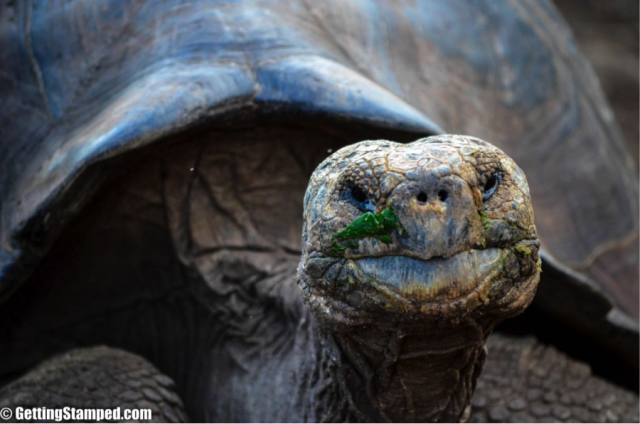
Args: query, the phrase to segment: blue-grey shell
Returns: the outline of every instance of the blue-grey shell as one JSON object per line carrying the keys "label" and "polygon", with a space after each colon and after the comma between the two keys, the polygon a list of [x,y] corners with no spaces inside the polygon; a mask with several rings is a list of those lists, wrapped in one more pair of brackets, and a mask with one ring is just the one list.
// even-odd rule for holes
{"label": "blue-grey shell", "polygon": [[44,1],[4,2],[0,11],[0,296],[8,294],[35,266],[67,222],[120,164],[125,154],[197,125],[214,127],[291,121],[342,125],[404,140],[443,132],[469,134],[488,140],[507,152],[528,174],[545,264],[574,297],[558,299],[548,295],[549,307],[581,327],[606,317],[611,325],[633,332],[637,352],[637,330],[626,317],[638,315],[638,184],[636,172],[589,65],[581,58],[562,19],[548,1],[498,1],[454,2],[447,0],[383,1],[379,0],[197,1],[89,0],[60,3]]}

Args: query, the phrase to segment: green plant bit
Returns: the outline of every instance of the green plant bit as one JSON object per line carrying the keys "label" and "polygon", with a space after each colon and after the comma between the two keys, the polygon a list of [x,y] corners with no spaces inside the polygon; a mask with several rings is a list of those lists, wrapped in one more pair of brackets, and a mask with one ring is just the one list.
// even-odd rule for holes
{"label": "green plant bit", "polygon": [[541,273],[543,272],[542,269],[542,263],[541,259],[539,259],[536,264],[536,269],[539,270],[537,271]]}
{"label": "green plant bit", "polygon": [[[354,249],[358,247],[357,239],[368,237],[375,237],[385,244],[390,244],[392,240],[389,234],[395,229],[399,230],[400,234],[406,234],[406,231],[399,222],[394,211],[390,206],[382,212],[378,214],[367,212],[356,219],[342,231],[334,235],[332,239],[333,243],[330,253],[333,256],[339,256],[348,248]],[[343,244],[341,240],[347,240]]]}
{"label": "green plant bit", "polygon": [[353,240],[351,240],[347,241],[344,245],[340,243],[334,238],[330,252],[331,257],[332,256],[340,256],[347,248],[356,249],[358,248],[358,242]]}
{"label": "green plant bit", "polygon": [[387,208],[382,213],[374,214],[371,212],[367,212],[356,219],[349,226],[339,233],[335,234],[335,238],[344,240],[368,237],[374,237],[387,236],[393,229],[398,229],[402,232],[405,229],[400,225],[396,215],[392,208]]}
{"label": "green plant bit", "polygon": [[489,230],[489,229],[491,226],[491,224],[486,214],[484,209],[480,209],[482,210],[479,210],[479,214],[482,220],[483,226],[485,230]]}
{"label": "green plant bit", "polygon": [[525,245],[518,245],[515,247],[515,251],[519,254],[524,257],[526,256],[530,256],[532,253],[530,249]]}

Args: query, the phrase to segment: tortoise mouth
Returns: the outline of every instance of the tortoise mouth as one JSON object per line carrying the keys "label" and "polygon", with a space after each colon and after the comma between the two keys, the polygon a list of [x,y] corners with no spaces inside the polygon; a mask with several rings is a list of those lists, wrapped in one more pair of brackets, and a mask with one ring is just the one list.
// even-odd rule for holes
{"label": "tortoise mouth", "polygon": [[387,288],[409,300],[419,302],[430,301],[438,299],[456,299],[469,293],[484,283],[497,279],[505,272],[505,266],[508,262],[509,256],[514,254],[509,249],[493,248],[479,250],[468,250],[446,258],[437,257],[426,260],[403,256],[388,256],[359,258],[352,261],[358,274],[357,280],[369,283]]}
{"label": "tortoise mouth", "polygon": [[299,279],[305,300],[312,308],[316,316],[323,324],[335,329],[347,329],[360,325],[397,325],[429,325],[444,320],[451,322],[473,315],[508,318],[522,312],[532,300],[539,280],[538,240],[528,240],[506,247],[496,247],[466,250],[446,258],[436,257],[425,259],[402,255],[369,256],[356,258],[342,258],[319,256],[307,258],[299,273]]}
{"label": "tortoise mouth", "polygon": [[503,292],[509,290],[520,278],[521,264],[516,254],[520,245],[504,248],[470,249],[445,258],[441,257],[420,258],[404,255],[387,255],[365,256],[354,258],[315,257],[308,259],[304,267],[305,273],[311,278],[313,287],[330,289],[327,293],[339,297],[353,291],[376,292],[386,298],[402,299],[402,303],[410,302],[416,306],[434,301],[454,301],[482,287],[493,289],[495,285],[500,285]]}

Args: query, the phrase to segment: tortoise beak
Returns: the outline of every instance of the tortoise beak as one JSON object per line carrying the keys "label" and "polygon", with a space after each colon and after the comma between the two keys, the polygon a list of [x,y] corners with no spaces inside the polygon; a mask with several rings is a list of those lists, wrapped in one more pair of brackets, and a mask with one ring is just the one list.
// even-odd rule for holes
{"label": "tortoise beak", "polygon": [[368,257],[354,260],[359,272],[369,277],[368,280],[375,284],[383,285],[412,301],[429,301],[441,296],[452,300],[464,295],[483,283],[495,278],[499,273],[505,254],[501,248],[465,251],[449,258],[433,258],[429,260],[424,260],[401,256]]}

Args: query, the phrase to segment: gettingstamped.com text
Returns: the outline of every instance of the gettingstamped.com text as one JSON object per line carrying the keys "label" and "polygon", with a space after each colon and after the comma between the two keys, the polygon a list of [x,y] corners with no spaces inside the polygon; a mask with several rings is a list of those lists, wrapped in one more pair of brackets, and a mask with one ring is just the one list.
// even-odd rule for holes
{"label": "gettingstamped.com text", "polygon": [[152,421],[152,409],[123,409],[119,407],[114,408],[96,409],[86,409],[70,407],[55,408],[37,407],[30,408],[16,407],[14,408],[4,408],[0,409],[0,420],[13,421],[19,422],[23,420],[30,421],[53,421],[57,422],[74,421],[81,421],[85,422],[98,421]]}

